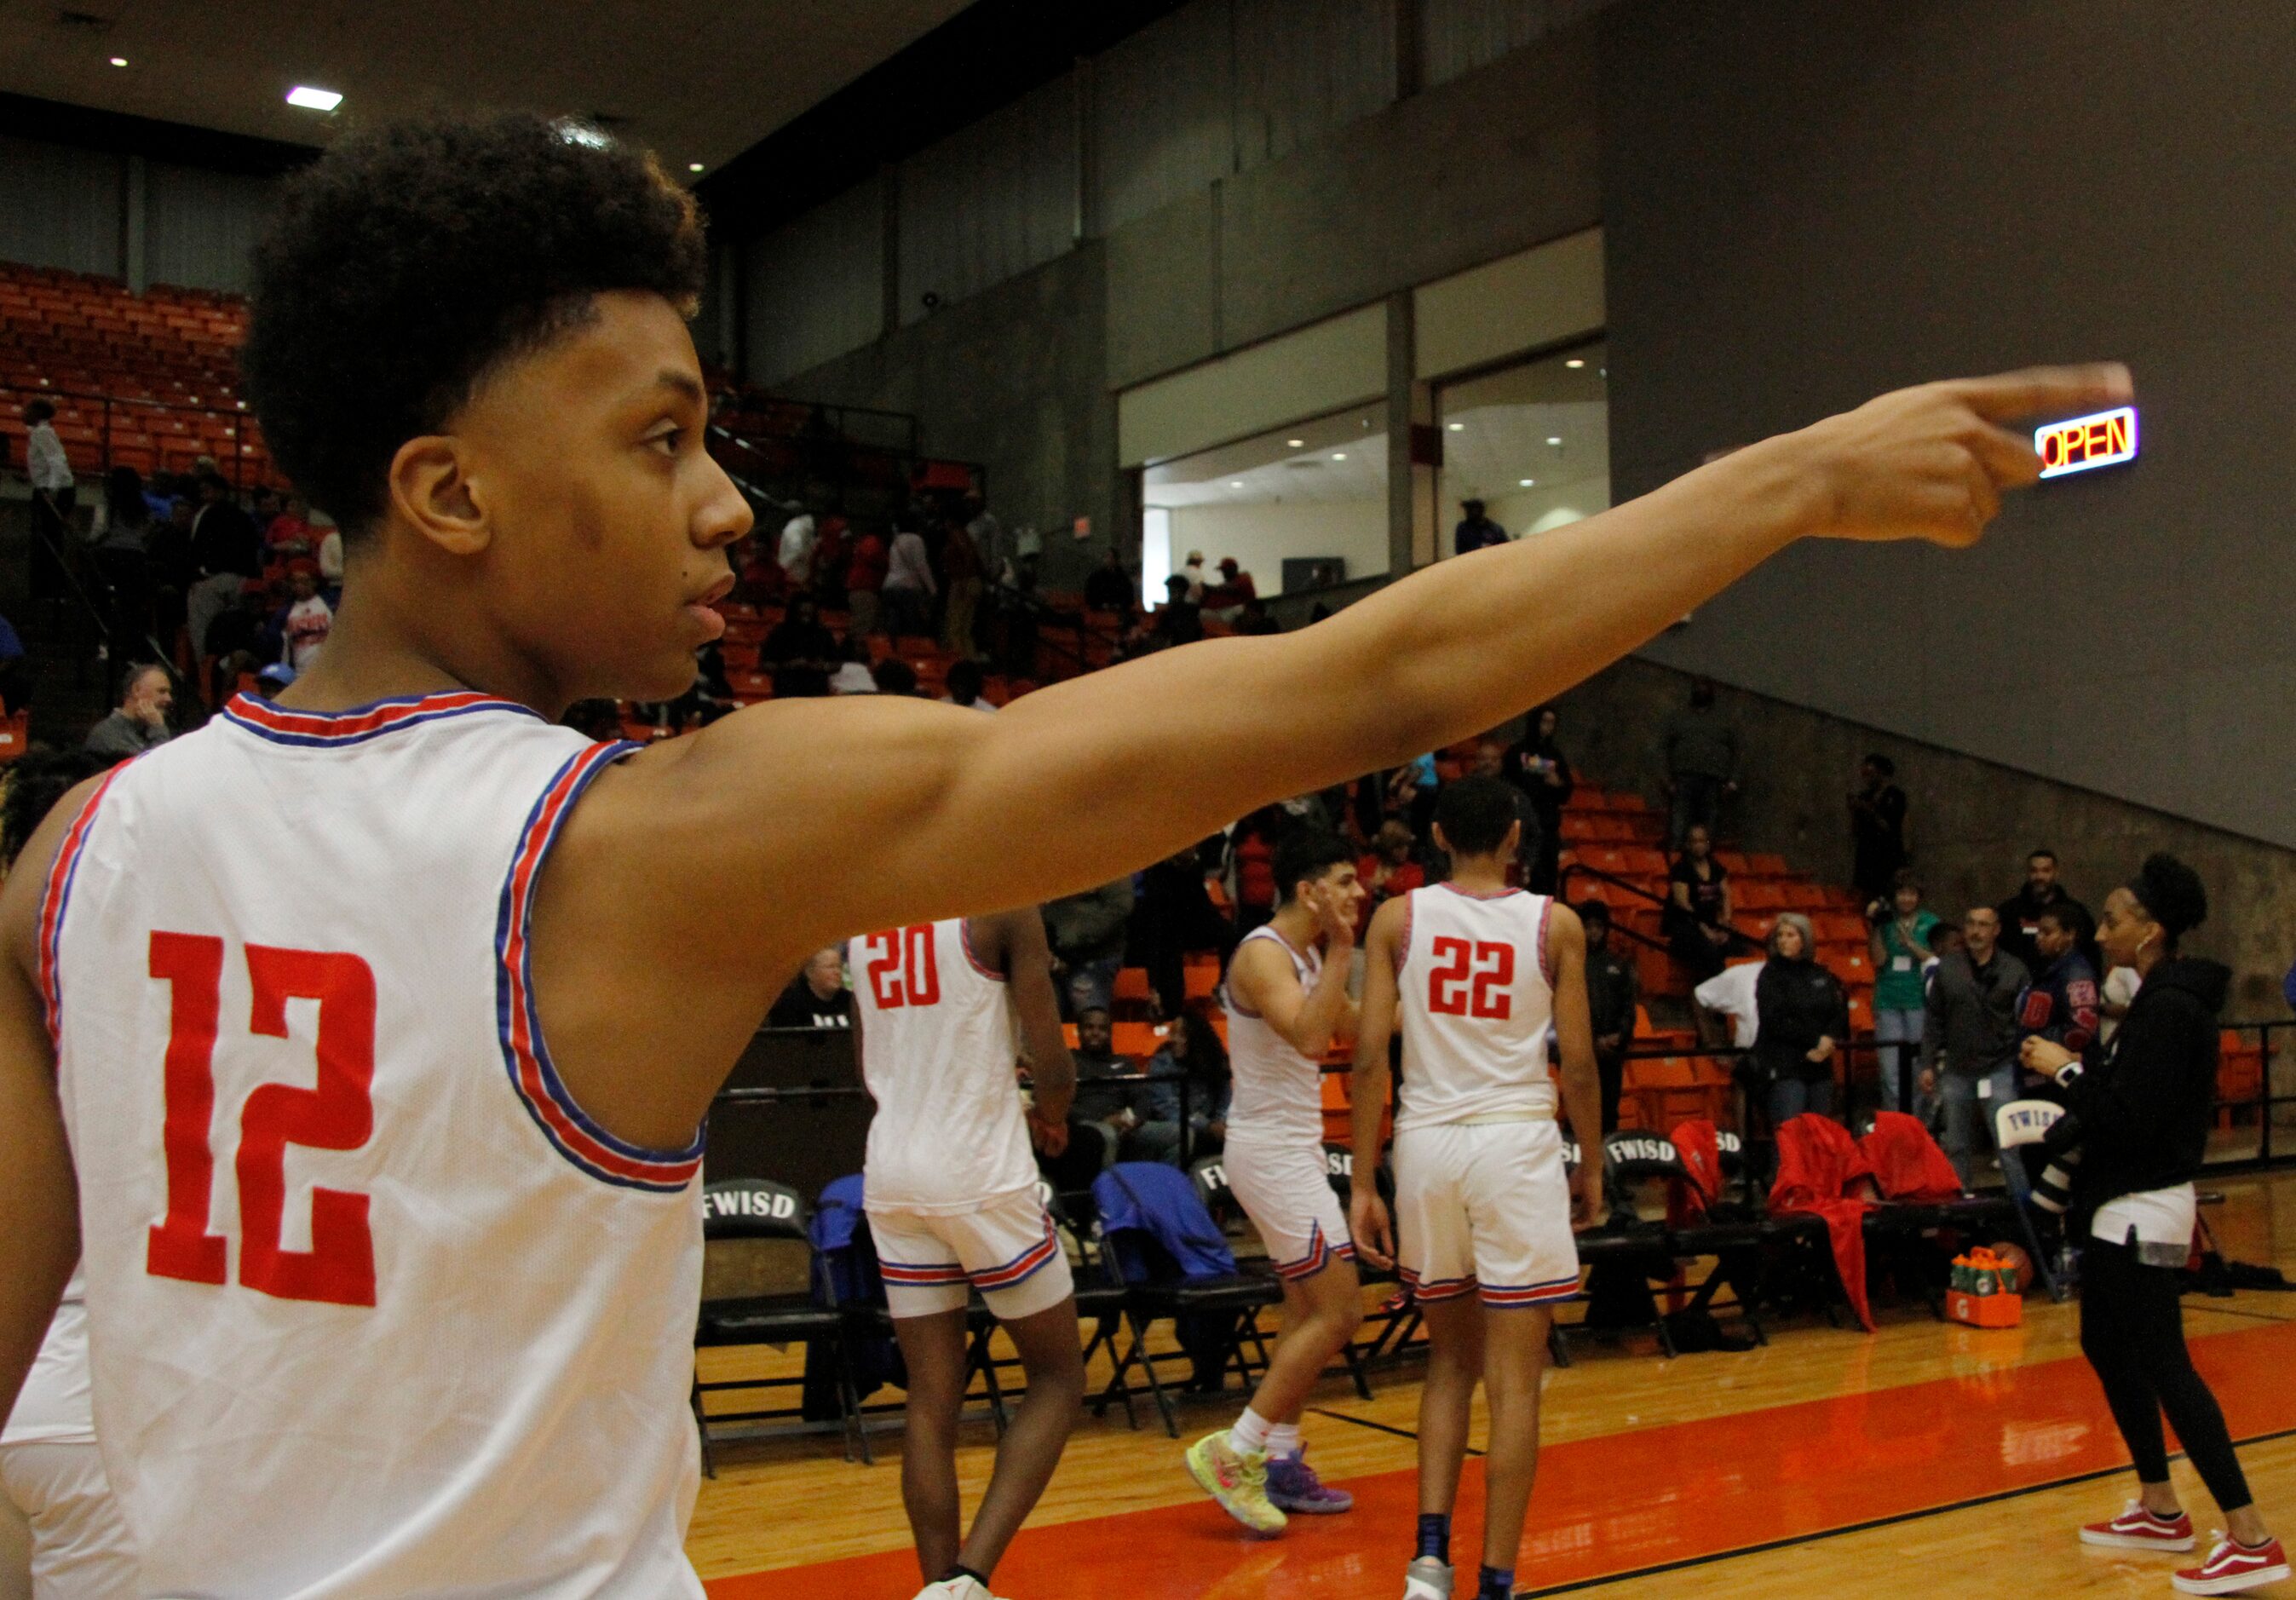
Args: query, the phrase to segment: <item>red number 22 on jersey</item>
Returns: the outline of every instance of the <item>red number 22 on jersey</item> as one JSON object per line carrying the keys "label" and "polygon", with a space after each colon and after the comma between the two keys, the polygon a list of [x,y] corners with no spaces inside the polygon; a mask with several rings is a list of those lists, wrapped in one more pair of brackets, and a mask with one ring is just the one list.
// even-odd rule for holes
{"label": "red number 22 on jersey", "polygon": [[1430,948],[1436,964],[1431,972],[1428,1004],[1431,1013],[1445,1015],[1467,1015],[1484,1020],[1504,1021],[1512,1018],[1512,988],[1515,972],[1515,948],[1503,941],[1473,941],[1447,935],[1431,939]]}

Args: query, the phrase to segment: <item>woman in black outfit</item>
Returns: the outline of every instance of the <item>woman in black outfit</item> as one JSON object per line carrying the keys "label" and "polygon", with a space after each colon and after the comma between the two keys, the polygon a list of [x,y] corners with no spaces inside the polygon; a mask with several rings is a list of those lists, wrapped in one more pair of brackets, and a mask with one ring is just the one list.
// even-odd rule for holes
{"label": "woman in black outfit", "polygon": [[1671,953],[1691,972],[1693,984],[1718,973],[1726,964],[1732,906],[1727,871],[1712,853],[1710,832],[1702,825],[1693,826],[1685,836],[1685,849],[1669,872],[1669,899],[1665,916]]}
{"label": "woman in black outfit", "polygon": [[2084,1544],[2177,1552],[2194,1547],[2192,1529],[2170,1482],[2161,1419],[2164,1412],[2229,1526],[2202,1566],[2176,1573],[2179,1592],[2227,1595],[2286,1579],[2291,1569],[2254,1506],[2217,1399],[2191,1364],[2181,1322],[2179,1270],[2187,1256],[2196,1218],[2193,1178],[2201,1167],[2213,1111],[2221,1013],[2231,974],[2221,964],[2178,956],[2178,939],[2207,916],[2206,891],[2191,868],[2164,853],[2148,858],[2136,881],[2108,897],[2097,936],[2111,965],[2135,968],[2143,984],[2112,1039],[2091,1071],[2061,1046],[2036,1038],[2023,1046],[2024,1066],[2058,1079],[2069,1109],[2043,1141],[2047,1154],[2072,1170],[2074,1236],[2085,1235],[2080,1340],[2133,1458],[2141,1492],[2119,1518],[2082,1529]]}
{"label": "woman in black outfit", "polygon": [[1555,892],[1561,849],[1561,819],[1576,785],[1570,764],[1556,740],[1560,714],[1552,704],[1537,708],[1529,718],[1524,738],[1508,751],[1504,775],[1525,793],[1540,825],[1539,840],[1528,885],[1532,892],[1551,895]]}
{"label": "woman in black outfit", "polygon": [[1756,982],[1759,1030],[1752,1060],[1767,1082],[1771,1123],[1774,1129],[1804,1111],[1830,1116],[1833,1106],[1834,1063],[1840,1044],[1849,1037],[1846,994],[1835,975],[1815,960],[1813,931],[1808,917],[1791,912],[1779,915],[1768,939],[1768,956]]}

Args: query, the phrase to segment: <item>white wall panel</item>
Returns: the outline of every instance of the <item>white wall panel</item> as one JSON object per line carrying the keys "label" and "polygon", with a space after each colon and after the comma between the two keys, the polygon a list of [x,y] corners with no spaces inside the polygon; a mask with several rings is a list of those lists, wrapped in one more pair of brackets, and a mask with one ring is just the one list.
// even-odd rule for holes
{"label": "white wall panel", "polygon": [[1234,0],[1236,82],[1235,144],[1239,165],[1247,168],[1278,158],[1384,107],[1395,97],[1395,0]]}
{"label": "white wall panel", "polygon": [[1075,83],[1064,76],[903,163],[900,177],[900,307],[905,324],[923,317],[922,295],[930,290],[949,303],[1039,265],[1071,247],[1076,231],[1078,156]]}
{"label": "white wall panel", "polygon": [[769,385],[873,341],[882,330],[883,201],[881,183],[873,178],[747,246],[747,378]]}
{"label": "white wall panel", "polygon": [[1198,0],[1119,44],[1094,62],[1094,118],[1098,152],[1096,223],[1102,230],[1113,229],[1202,188],[1235,170],[1234,21],[1232,0]]}
{"label": "white wall panel", "polygon": [[0,259],[77,272],[117,276],[120,275],[121,160],[116,155],[0,135]]}
{"label": "white wall panel", "polygon": [[152,161],[146,169],[146,268],[148,282],[243,293],[250,289],[252,251],[269,212],[276,180]]}
{"label": "white wall panel", "polygon": [[1376,398],[1386,390],[1387,316],[1384,304],[1367,307],[1127,390],[1119,396],[1119,447],[1121,464],[1133,465],[1169,459]]}

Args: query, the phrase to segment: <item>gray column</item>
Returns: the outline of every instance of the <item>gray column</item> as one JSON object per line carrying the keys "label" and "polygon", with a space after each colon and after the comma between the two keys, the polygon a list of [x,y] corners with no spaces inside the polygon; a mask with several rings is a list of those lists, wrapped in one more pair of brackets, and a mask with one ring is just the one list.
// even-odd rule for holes
{"label": "gray column", "polygon": [[881,252],[882,308],[881,336],[889,337],[898,332],[902,324],[900,253],[900,168],[890,162],[882,168],[880,185],[882,209],[882,240]]}
{"label": "gray column", "polygon": [[121,275],[131,292],[141,295],[149,288],[147,176],[146,158],[137,153],[127,156],[123,161],[121,221]]}
{"label": "gray column", "polygon": [[1400,577],[1432,562],[1436,553],[1436,464],[1414,461],[1414,438],[1434,439],[1431,388],[1415,379],[1415,299],[1408,289],[1389,296],[1387,303],[1387,377],[1386,417],[1389,478],[1390,576]]}

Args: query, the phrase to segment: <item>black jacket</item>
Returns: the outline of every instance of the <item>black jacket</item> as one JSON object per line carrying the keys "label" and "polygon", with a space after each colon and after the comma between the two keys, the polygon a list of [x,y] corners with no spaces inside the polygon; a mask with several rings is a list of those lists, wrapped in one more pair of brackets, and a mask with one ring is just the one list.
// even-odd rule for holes
{"label": "black jacket", "polygon": [[1833,1062],[1813,1063],[1807,1056],[1823,1036],[1841,1046],[1849,1040],[1846,998],[1841,983],[1828,969],[1807,958],[1767,961],[1757,981],[1758,1038],[1754,1049],[1754,1061],[1772,1076],[1815,1079],[1832,1075]]}
{"label": "black jacket", "polygon": [[1613,1033],[1620,1036],[1621,1051],[1632,1047],[1636,1031],[1639,979],[1634,964],[1612,949],[1590,950],[1586,957],[1585,973],[1594,1035],[1598,1038]]}
{"label": "black jacket", "polygon": [[2171,1186],[2191,1179],[2202,1166],[2211,1123],[2219,1049],[2219,1017],[2228,993],[2231,970],[2216,962],[2176,957],[2153,968],[2096,1066],[2074,1080],[2065,1095],[2070,1112],[2052,1126],[2043,1142],[2053,1154],[2079,1145],[2082,1153],[2074,1190],[2077,1207],[2084,1215],[2123,1194]]}

